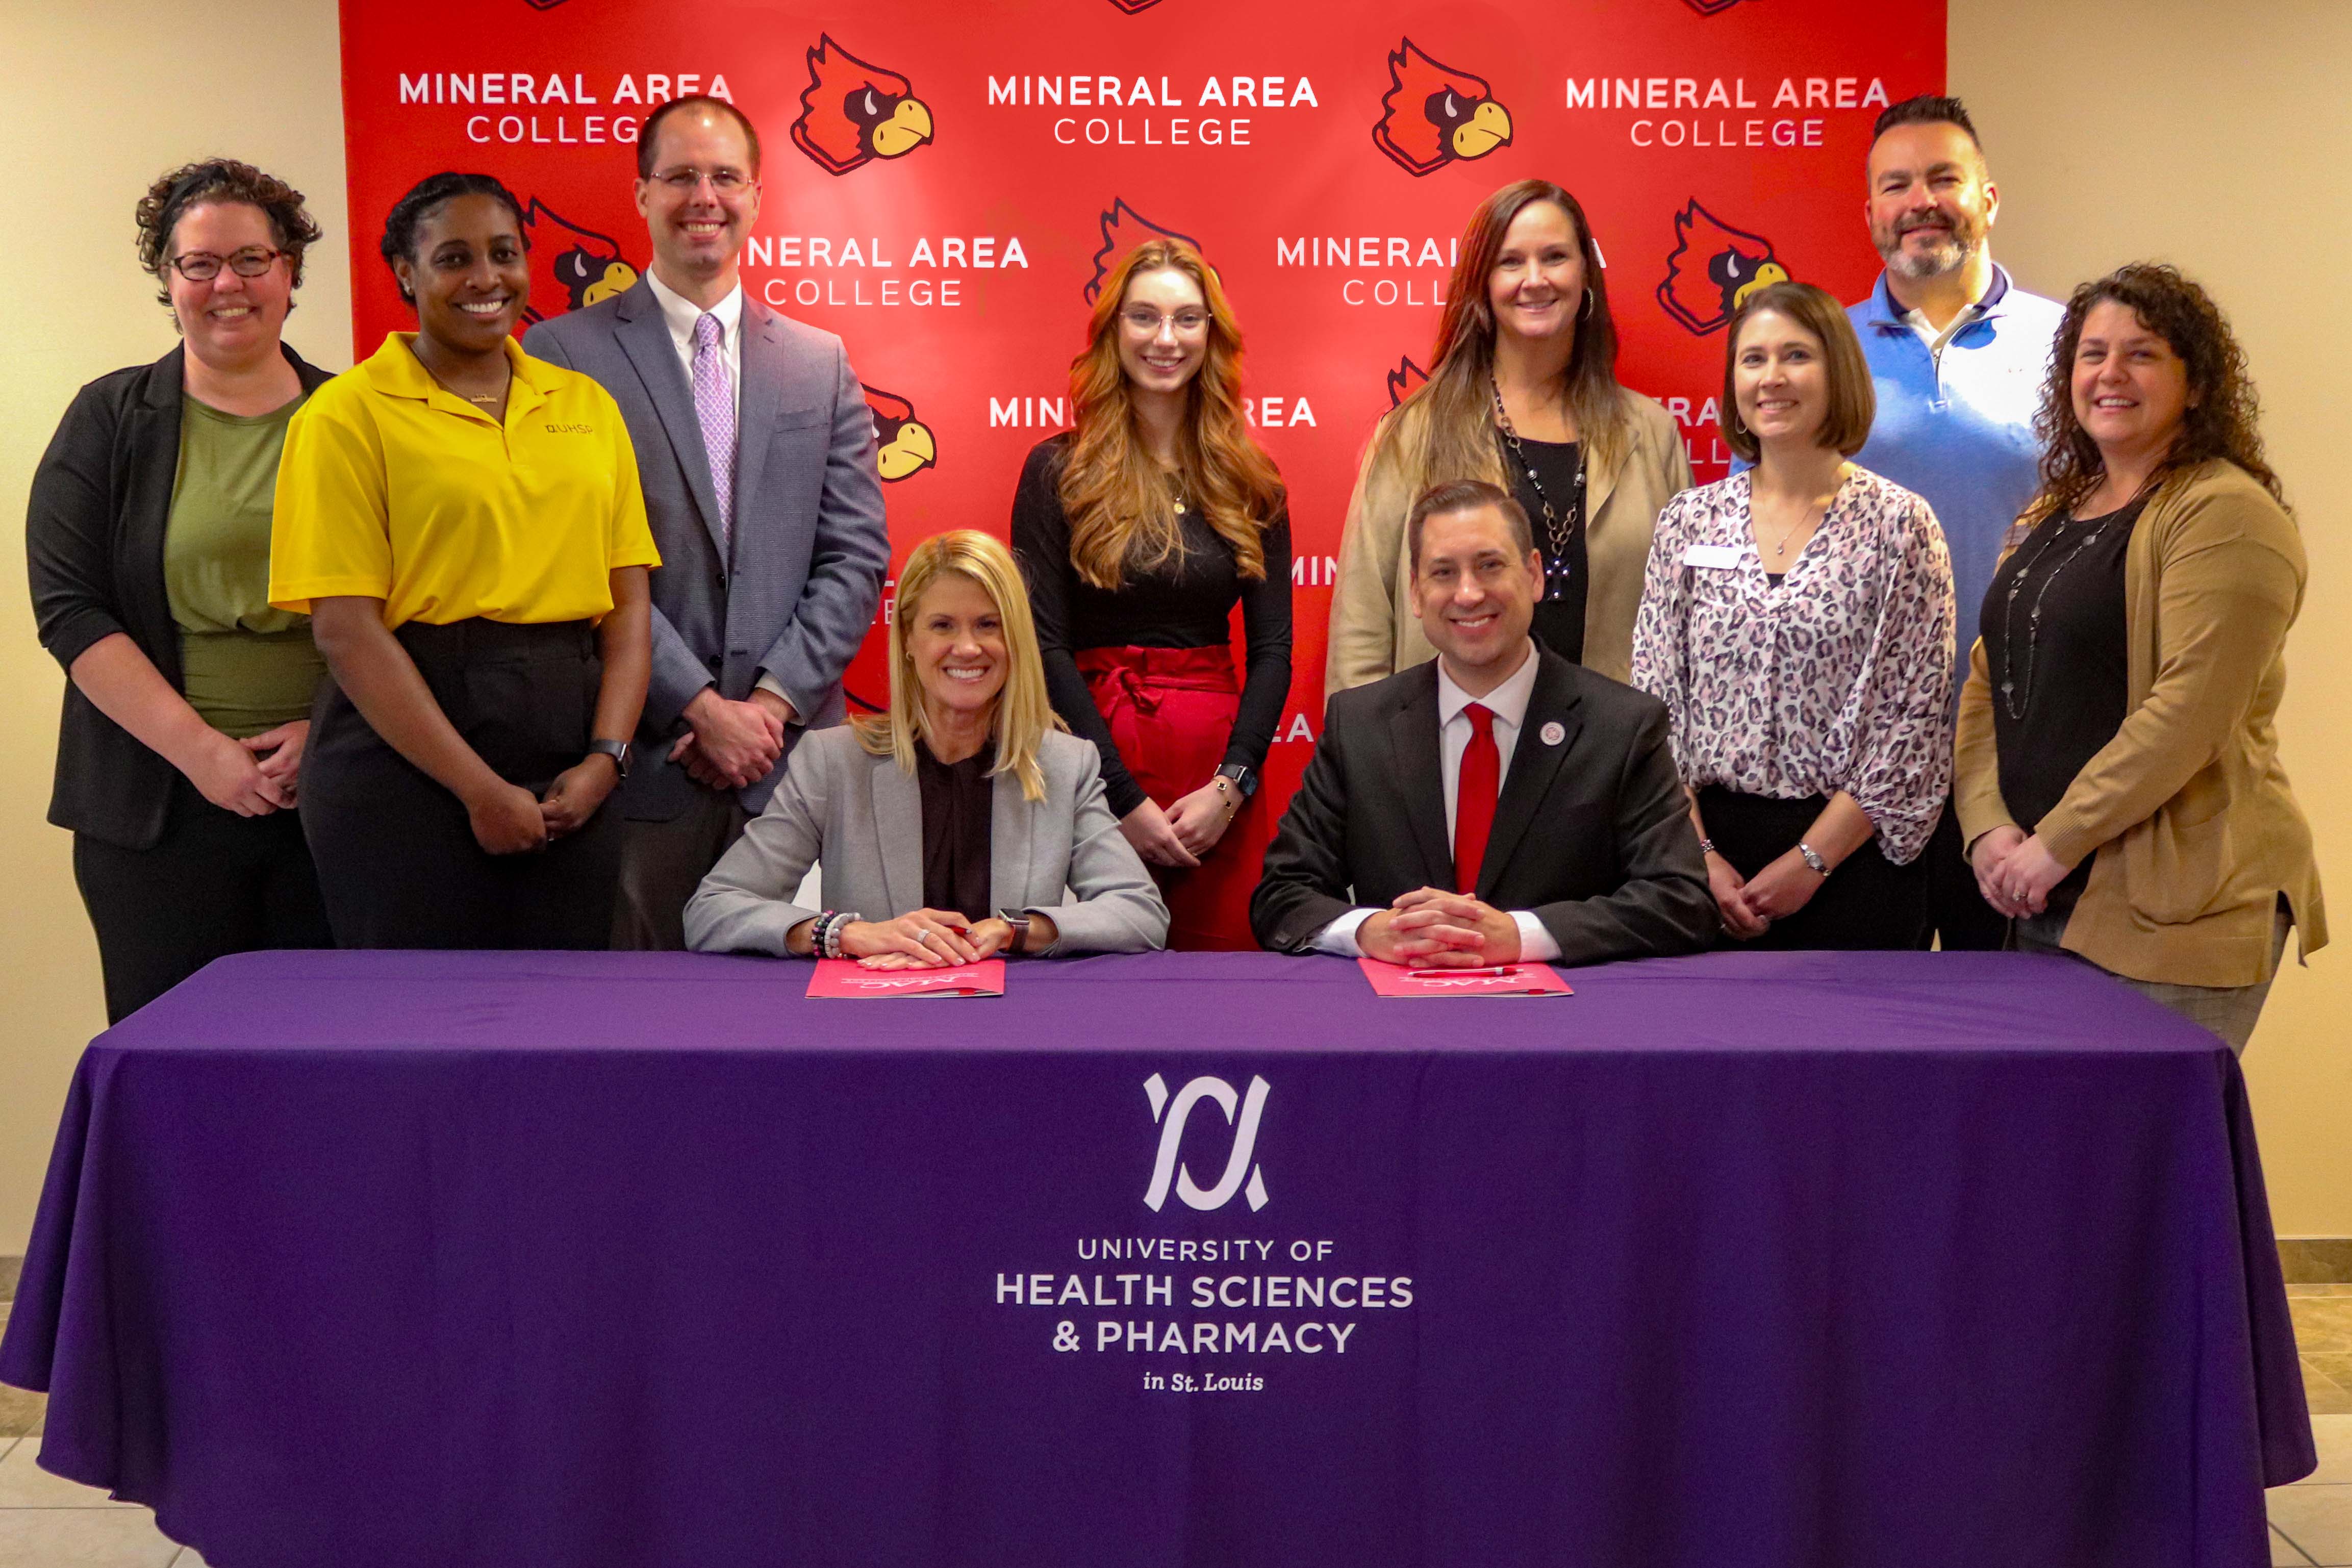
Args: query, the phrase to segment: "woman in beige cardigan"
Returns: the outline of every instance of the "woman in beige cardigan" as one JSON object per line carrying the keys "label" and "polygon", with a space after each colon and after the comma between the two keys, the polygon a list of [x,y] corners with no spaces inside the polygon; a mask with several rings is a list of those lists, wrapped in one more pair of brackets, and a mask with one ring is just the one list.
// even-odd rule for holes
{"label": "woman in beige cardigan", "polygon": [[2307,566],[2298,532],[2263,458],[2243,357],[2219,310],[2200,288],[2168,268],[2134,264],[2075,290],[2063,322],[2044,402],[2042,488],[1991,582],[1962,700],[1958,742],[1958,812],[1981,892],[2011,920],[2014,947],[2084,958],[2243,1050],[2294,925],[2306,954],[2326,941],[2310,832],[2279,763],[2274,719],[2284,684],[2284,644],[2302,601]]}
{"label": "woman in beige cardigan", "polygon": [[1430,380],[1375,428],[1346,519],[1329,618],[1326,695],[1370,682],[1434,657],[1412,610],[1404,543],[1404,520],[1417,496],[1438,483],[1477,479],[1508,489],[1533,521],[1547,574],[1532,632],[1554,651],[1622,682],[1629,678],[1633,626],[1655,520],[1667,500],[1692,482],[1687,459],[1675,422],[1659,404],[1620,386],[1613,374],[1617,343],[1599,250],[1577,199],[1552,182],[1528,179],[1501,188],[1476,209],[1463,237],[1437,334]]}

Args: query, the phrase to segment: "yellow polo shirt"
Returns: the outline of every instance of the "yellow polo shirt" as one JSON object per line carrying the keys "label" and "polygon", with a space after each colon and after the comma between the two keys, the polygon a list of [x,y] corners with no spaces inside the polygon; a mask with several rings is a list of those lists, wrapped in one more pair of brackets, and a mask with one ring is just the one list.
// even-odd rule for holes
{"label": "yellow polo shirt", "polygon": [[658,565],[630,437],[614,400],[591,377],[527,356],[511,339],[505,345],[514,374],[503,426],[436,382],[414,355],[411,334],[392,333],[373,357],[319,388],[290,421],[278,473],[268,590],[273,606],[307,613],[314,597],[350,595],[383,598],[385,625],[446,624],[476,616],[518,625],[599,619],[612,609],[608,574],[614,568]]}

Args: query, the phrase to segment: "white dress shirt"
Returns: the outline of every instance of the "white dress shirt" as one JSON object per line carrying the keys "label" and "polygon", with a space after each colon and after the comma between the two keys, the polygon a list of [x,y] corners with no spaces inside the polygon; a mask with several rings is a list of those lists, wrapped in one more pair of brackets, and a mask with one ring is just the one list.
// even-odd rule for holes
{"label": "white dress shirt", "polygon": [[[1491,728],[1499,756],[1498,797],[1508,773],[1539,664],[1531,640],[1517,669],[1483,697],[1474,697],[1450,679],[1442,658],[1437,664],[1440,762],[1447,842],[1453,842],[1455,828],[1461,763],[1475,729],[1465,710],[1476,701],[1492,713]],[[1317,936],[1315,951],[1348,957],[1363,956],[1357,937],[1358,927],[1378,910],[1360,906],[1337,918]],[[1558,959],[1561,952],[1555,939],[1532,911],[1510,911],[1520,931],[1521,962],[1544,963]]]}
{"label": "white dress shirt", "polygon": [[[694,381],[695,329],[704,310],[679,295],[663,282],[656,272],[649,269],[646,275],[649,289],[660,309],[690,389]],[[740,408],[743,297],[740,283],[708,311],[718,319],[721,330],[719,347],[730,395]]]}

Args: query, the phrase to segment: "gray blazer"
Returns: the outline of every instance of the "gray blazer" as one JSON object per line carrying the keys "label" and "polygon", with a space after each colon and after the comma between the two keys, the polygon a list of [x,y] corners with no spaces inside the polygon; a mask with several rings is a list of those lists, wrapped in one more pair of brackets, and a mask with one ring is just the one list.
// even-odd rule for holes
{"label": "gray blazer", "polygon": [[[684,911],[687,943],[692,951],[785,953],[788,930],[823,911],[789,903],[813,863],[821,862],[824,903],[873,920],[893,919],[924,907],[921,806],[919,783],[890,757],[868,754],[851,730],[844,725],[811,733],[795,748],[770,805],[709,873]],[[993,780],[990,897],[994,907],[1043,910],[1060,932],[1054,952],[1150,951],[1163,947],[1171,918],[1157,888],[1108,809],[1096,745],[1053,731],[1039,748],[1045,798],[1031,804],[1010,773]]]}
{"label": "gray blazer", "polygon": [[[651,288],[643,279],[619,296],[536,324],[523,340],[528,353],[590,374],[617,400],[635,447],[648,516],[664,564],[652,574],[652,668],[635,763],[617,803],[627,818],[667,821],[679,816],[699,786],[667,758],[688,701],[710,684],[730,700],[747,700],[762,669],[775,678],[807,726],[837,725],[845,713],[840,679],[875,618],[889,554],[872,416],[839,339],[744,299],[732,560],[721,551],[716,497],[689,384]],[[783,771],[778,768],[739,795],[747,812],[762,810]]]}

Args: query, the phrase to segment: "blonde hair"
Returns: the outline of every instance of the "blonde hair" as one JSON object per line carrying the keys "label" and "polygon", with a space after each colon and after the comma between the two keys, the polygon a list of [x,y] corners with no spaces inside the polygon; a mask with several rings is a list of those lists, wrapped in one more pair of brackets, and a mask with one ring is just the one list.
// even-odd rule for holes
{"label": "blonde hair", "polygon": [[1071,563],[1084,582],[1105,592],[1119,590],[1130,567],[1149,573],[1184,554],[1181,529],[1165,479],[1139,437],[1129,385],[1119,358],[1120,317],[1133,279],[1163,269],[1187,276],[1200,290],[1210,321],[1203,363],[1188,385],[1177,454],[1179,478],[1192,503],[1233,552],[1237,574],[1243,580],[1263,580],[1267,572],[1262,538],[1284,506],[1285,490],[1274,464],[1250,435],[1241,396],[1243,337],[1217,276],[1190,243],[1164,237],[1139,244],[1105,279],[1093,308],[1087,346],[1073,362],[1070,380],[1075,423],[1056,491],[1068,519]]}
{"label": "blonde hair", "polygon": [[1018,567],[1007,547],[991,535],[962,529],[932,536],[917,544],[898,574],[896,604],[888,633],[890,698],[887,712],[858,716],[850,721],[860,742],[871,755],[890,755],[909,776],[916,771],[915,740],[929,741],[920,682],[914,668],[906,629],[924,596],[942,575],[952,574],[972,581],[987,595],[1000,616],[1006,655],[1006,679],[996,699],[990,727],[996,754],[991,774],[1013,773],[1018,778],[1025,799],[1034,803],[1045,798],[1044,778],[1038,754],[1045,733],[1065,726],[1051,708],[1029,600]]}

